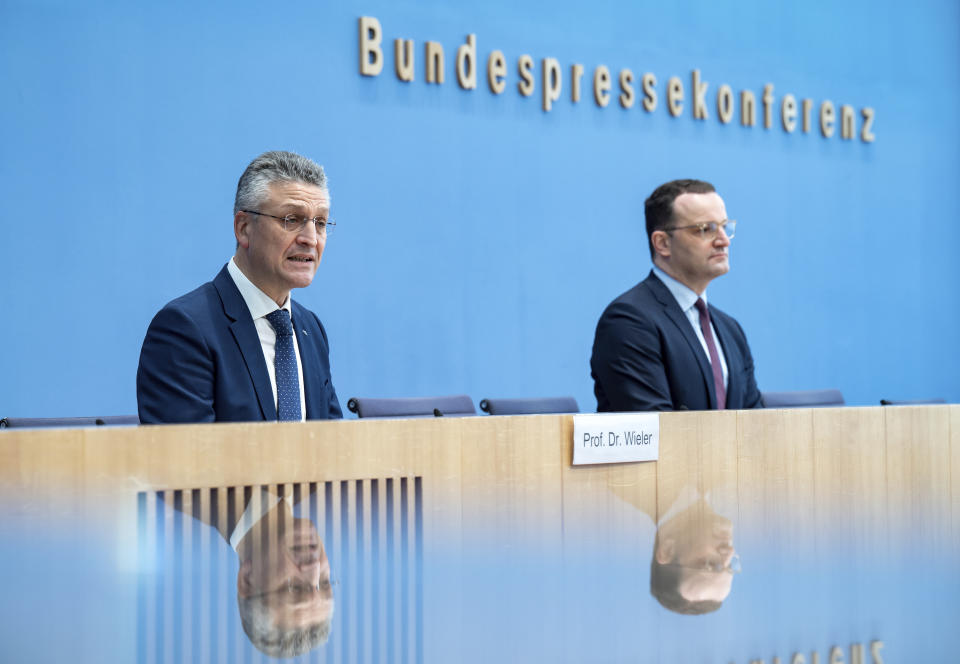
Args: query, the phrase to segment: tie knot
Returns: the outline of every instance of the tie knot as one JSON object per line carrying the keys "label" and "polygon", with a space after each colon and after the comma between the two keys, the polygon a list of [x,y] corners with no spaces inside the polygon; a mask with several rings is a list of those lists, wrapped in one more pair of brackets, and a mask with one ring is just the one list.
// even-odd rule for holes
{"label": "tie knot", "polygon": [[694,305],[700,313],[700,320],[710,321],[710,311],[707,307],[707,303],[702,300],[704,299],[698,297],[696,302],[693,303],[693,307]]}
{"label": "tie knot", "polygon": [[274,329],[277,336],[282,337],[291,336],[293,332],[289,313],[284,309],[279,309],[272,312],[265,317]]}

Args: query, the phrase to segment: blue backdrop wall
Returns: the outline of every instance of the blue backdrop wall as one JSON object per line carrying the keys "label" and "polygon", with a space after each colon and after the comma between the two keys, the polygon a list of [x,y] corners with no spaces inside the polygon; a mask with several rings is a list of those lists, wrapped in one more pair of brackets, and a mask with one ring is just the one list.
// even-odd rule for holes
{"label": "blue backdrop wall", "polygon": [[[0,2],[0,283],[2,290],[0,417],[135,413],[135,375],[140,345],[151,317],[165,302],[212,278],[233,252],[231,205],[238,176],[251,158],[268,148],[297,150],[326,165],[337,224],[314,284],[294,296],[321,316],[331,338],[333,375],[340,397],[464,393],[479,397],[574,394],[585,411],[595,408],[588,363],[596,319],[609,301],[644,277],[650,266],[643,227],[642,201],[657,184],[676,176],[714,181],[739,227],[732,249],[732,271],[709,287],[711,301],[739,318],[752,344],[761,389],[841,388],[851,404],[875,404],[881,398],[960,397],[957,212],[950,198],[960,179],[960,6],[953,0],[775,4],[765,2],[517,3],[500,0],[469,4],[400,1],[165,3],[19,1]],[[873,107],[875,142],[821,137],[815,114],[810,133],[780,127],[780,101],[785,93],[856,108]],[[385,65],[379,77],[359,75],[358,18],[375,16],[383,28]],[[658,104],[654,112],[619,105],[617,75],[625,67],[640,75],[655,73]],[[717,118],[716,91],[723,84],[757,95],[758,124],[723,123]],[[481,72],[475,91],[457,85],[454,52],[474,32]],[[563,73],[563,92],[549,113],[541,110],[541,60],[556,57]],[[393,38],[416,40],[416,80],[402,83],[393,72]],[[443,85],[425,83],[423,43],[437,40],[446,50]],[[492,94],[484,76],[487,55],[501,49],[508,67],[504,94]],[[604,109],[592,101],[592,74],[601,63],[613,73],[613,99]],[[533,57],[536,89],[530,98],[517,93],[517,58]],[[693,119],[692,69],[707,82],[707,120]],[[667,113],[667,78],[681,78],[686,93],[680,117]],[[774,83],[773,127],[764,129],[761,97],[765,83]],[[584,64],[583,99],[571,103],[569,69]]]}

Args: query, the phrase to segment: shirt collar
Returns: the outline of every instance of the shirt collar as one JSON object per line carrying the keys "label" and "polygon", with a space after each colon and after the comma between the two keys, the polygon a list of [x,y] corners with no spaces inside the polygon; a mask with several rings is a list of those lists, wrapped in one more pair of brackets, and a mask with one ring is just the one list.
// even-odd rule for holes
{"label": "shirt collar", "polygon": [[[276,302],[251,282],[236,264],[235,258],[231,258],[227,266],[228,271],[249,309],[254,321],[265,316],[278,308]],[[281,308],[291,312],[291,299],[289,295],[285,303]]]}
{"label": "shirt collar", "polygon": [[698,298],[703,300],[706,305],[707,301],[707,294],[705,290],[701,296],[688,287],[670,276],[657,266],[655,264],[652,269],[654,273],[664,284],[675,298],[682,311],[686,312],[693,306]]}

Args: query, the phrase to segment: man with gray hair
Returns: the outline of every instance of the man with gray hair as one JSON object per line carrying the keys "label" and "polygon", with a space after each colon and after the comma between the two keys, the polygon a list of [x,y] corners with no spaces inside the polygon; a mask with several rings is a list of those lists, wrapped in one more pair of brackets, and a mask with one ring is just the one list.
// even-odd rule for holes
{"label": "man with gray hair", "polygon": [[323,168],[311,160],[290,152],[275,151],[262,154],[251,162],[239,180],[234,210],[235,255],[212,281],[167,304],[152,320],[144,340],[137,375],[138,410],[141,423],[151,423],[326,419],[343,417],[331,378],[327,335],[317,315],[291,300],[290,291],[311,284],[334,222],[330,220],[330,197]]}

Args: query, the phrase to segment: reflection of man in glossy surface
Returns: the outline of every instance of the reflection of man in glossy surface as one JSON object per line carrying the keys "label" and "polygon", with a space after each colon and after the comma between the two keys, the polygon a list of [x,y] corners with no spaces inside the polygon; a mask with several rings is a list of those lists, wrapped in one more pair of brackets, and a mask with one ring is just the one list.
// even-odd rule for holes
{"label": "reflection of man in glossy surface", "polygon": [[[219,507],[228,508],[211,502],[209,511],[193,501],[185,504],[182,509],[214,527],[238,554],[240,564],[237,581],[237,600],[242,625],[252,644],[263,653],[275,657],[292,657],[309,651],[326,642],[329,636],[334,607],[329,564],[323,543],[311,519],[293,517],[292,498],[282,498],[265,489],[251,492],[248,503],[227,501],[243,514],[221,512]],[[242,497],[243,491],[236,488],[236,497]]]}
{"label": "reflection of man in glossy surface", "polygon": [[[314,524],[308,519],[294,518],[288,501],[281,499],[240,538],[235,547],[240,558],[238,578],[238,604],[243,627],[254,646],[266,654],[277,657],[288,657],[304,653],[325,642],[329,635],[334,603],[330,578],[330,566],[321,540]],[[272,495],[267,493],[263,500],[270,500]],[[231,544],[235,542],[236,533],[231,538]],[[242,518],[238,528],[244,527]]]}
{"label": "reflection of man in glossy surface", "polygon": [[730,593],[734,574],[739,571],[739,559],[733,546],[733,525],[731,521],[717,514],[702,498],[681,512],[667,519],[658,527],[651,564],[651,592],[666,609],[683,614],[701,614],[717,610]]}

